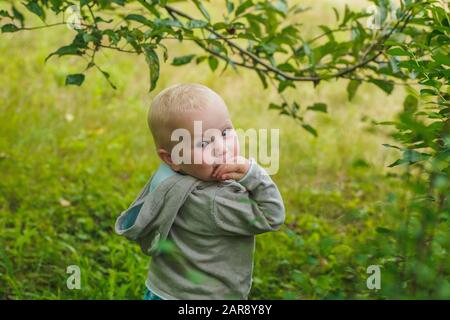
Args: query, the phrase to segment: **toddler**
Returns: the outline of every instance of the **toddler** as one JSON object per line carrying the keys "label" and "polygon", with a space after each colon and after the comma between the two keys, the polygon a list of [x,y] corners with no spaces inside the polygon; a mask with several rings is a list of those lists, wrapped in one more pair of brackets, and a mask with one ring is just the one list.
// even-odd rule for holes
{"label": "toddler", "polygon": [[205,86],[193,83],[173,85],[165,89],[154,98],[148,114],[148,122],[161,163],[159,167],[127,210],[121,213],[115,224],[115,231],[140,245],[143,253],[152,257],[146,282],[145,299],[247,299],[252,284],[253,258],[256,234],[279,230],[285,219],[285,208],[278,188],[266,172],[253,158],[249,160],[239,156],[239,143],[225,103],[217,93]]}

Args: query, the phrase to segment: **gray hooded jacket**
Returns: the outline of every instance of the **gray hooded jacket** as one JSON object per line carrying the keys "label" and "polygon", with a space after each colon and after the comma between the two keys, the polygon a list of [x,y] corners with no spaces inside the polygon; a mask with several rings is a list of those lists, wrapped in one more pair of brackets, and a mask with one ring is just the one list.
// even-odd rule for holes
{"label": "gray hooded jacket", "polygon": [[256,234],[278,230],[285,220],[285,210],[282,198],[277,187],[264,169],[251,158],[251,165],[246,175],[238,181],[230,180],[219,182],[208,182],[199,180],[191,176],[175,173],[165,179],[151,192],[150,187],[154,175],[146,184],[134,202],[117,218],[115,232],[137,242],[146,255],[152,256],[146,286],[163,299],[247,299],[252,283],[253,259]]}

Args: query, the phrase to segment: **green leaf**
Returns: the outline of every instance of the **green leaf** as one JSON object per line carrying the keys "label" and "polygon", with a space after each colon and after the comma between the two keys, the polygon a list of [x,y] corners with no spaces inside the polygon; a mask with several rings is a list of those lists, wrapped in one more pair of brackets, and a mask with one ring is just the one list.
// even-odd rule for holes
{"label": "green leaf", "polygon": [[54,55],[58,55],[60,57],[64,55],[81,55],[81,52],[78,47],[71,45],[67,45],[69,46],[64,46],[60,48],[46,57],[45,62],[51,57]]}
{"label": "green leaf", "polygon": [[375,122],[376,125],[398,125],[398,122],[390,121],[383,121],[379,122]]}
{"label": "green leaf", "polygon": [[199,64],[203,62],[207,57],[208,56],[204,55],[202,56],[198,56],[196,59],[196,64]]}
{"label": "green leaf", "polygon": [[128,20],[135,21],[141,23],[145,25],[152,26],[153,26],[152,22],[144,17],[144,16],[136,14],[129,14],[123,19]]}
{"label": "green leaf", "polygon": [[368,81],[376,85],[388,94],[389,94],[393,91],[394,87],[394,83],[391,81],[382,80],[376,79],[371,79]]}
{"label": "green leaf", "polygon": [[334,7],[331,9],[333,9],[336,19],[336,21],[339,21],[340,18],[338,10]]}
{"label": "green leaf", "polygon": [[[138,2],[154,15],[158,18],[160,18],[160,14],[157,9],[154,8],[156,7],[154,3],[151,4],[149,3],[145,0],[138,0]],[[125,0],[121,0],[119,1],[123,1]],[[116,0],[112,0],[114,1]]]}
{"label": "green leaf", "polygon": [[315,103],[311,106],[308,106],[307,109],[308,110],[316,111],[321,112],[327,113],[327,105],[324,103]]}
{"label": "green leaf", "polygon": [[270,103],[269,105],[269,109],[275,109],[279,110],[284,108],[283,107],[274,103]]}
{"label": "green leaf", "polygon": [[386,52],[390,55],[395,56],[412,56],[412,54],[408,52],[401,48],[397,47],[393,48],[391,48]]}
{"label": "green leaf", "polygon": [[157,19],[153,20],[154,25],[157,27],[175,27],[179,28],[183,27],[183,24],[179,21],[174,19],[166,18],[164,19]]}
{"label": "green leaf", "polygon": [[445,55],[439,52],[435,52],[437,53],[433,54],[433,59],[440,64],[450,66],[450,55]]}
{"label": "green leaf", "polygon": [[400,150],[402,149],[398,147],[390,144],[381,144],[384,146],[390,148],[392,148]]}
{"label": "green leaf", "polygon": [[104,18],[97,16],[95,18],[95,22],[98,23],[104,22],[105,23],[110,23],[114,20],[113,19],[105,20]]}
{"label": "green leaf", "polygon": [[193,0],[195,5],[196,5],[196,6],[201,12],[204,17],[209,21],[210,21],[210,16],[207,10],[206,9],[199,0]]}
{"label": "green leaf", "polygon": [[22,13],[18,11],[15,7],[16,6],[12,6],[13,15],[14,19],[16,19],[20,21],[21,27],[25,26],[24,25],[24,19],[25,19]]}
{"label": "green leaf", "polygon": [[149,92],[153,91],[159,78],[160,65],[158,56],[153,47],[147,44],[143,46],[146,58],[146,61],[149,67],[150,75],[150,87]]}
{"label": "green leaf", "polygon": [[354,13],[349,8],[347,4],[346,3],[345,8],[343,20],[339,26],[342,27],[346,25],[349,20],[353,17]]}
{"label": "green leaf", "polygon": [[208,58],[208,62],[210,67],[212,71],[215,71],[218,65],[218,59],[213,56],[209,56]]}
{"label": "green leaf", "polygon": [[234,3],[228,0],[226,0],[226,5],[228,14],[230,14],[234,9]]}
{"label": "green leaf", "polygon": [[334,42],[335,40],[332,29],[331,30],[328,26],[324,25],[320,25],[319,28],[323,30],[326,35],[329,40],[330,41]]}
{"label": "green leaf", "polygon": [[186,55],[174,58],[172,64],[173,65],[177,66],[186,64],[190,63],[195,56],[195,54],[189,54],[191,55]]}
{"label": "green leaf", "polygon": [[425,153],[421,153],[411,149],[405,149],[403,153],[403,158],[397,160],[393,163],[388,166],[389,167],[394,167],[403,164],[412,164],[428,159],[430,155]]}
{"label": "green leaf", "polygon": [[213,26],[214,31],[215,30],[219,30],[228,28],[228,24],[223,22],[217,22],[219,23],[215,23]]}
{"label": "green leaf", "polygon": [[5,17],[10,17],[9,13],[5,10],[0,10],[0,16]]}
{"label": "green leaf", "polygon": [[438,95],[438,90],[434,89],[422,89],[421,88],[420,93],[421,96],[430,95],[435,96],[433,95]]}
{"label": "green leaf", "polygon": [[360,80],[352,80],[348,83],[347,88],[348,100],[351,101],[354,97],[359,86],[360,86],[361,82]]}
{"label": "green leaf", "polygon": [[308,58],[309,62],[311,66],[314,66],[316,63],[313,52],[311,49],[311,48],[307,42],[305,41],[303,41],[303,48],[304,52]]}
{"label": "green leaf", "polygon": [[409,162],[403,159],[398,159],[389,165],[387,166],[391,168],[396,166]]}
{"label": "green leaf", "polygon": [[410,94],[408,94],[403,103],[404,111],[407,112],[413,113],[413,112],[417,111],[418,105],[418,99],[414,96]]}
{"label": "green leaf", "polygon": [[166,46],[160,43],[158,44],[163,50],[163,58],[164,62],[166,62],[168,58],[168,50]]}
{"label": "green leaf", "polygon": [[247,9],[253,5],[253,4],[252,0],[249,0],[245,1],[236,9],[235,16],[239,16],[242,13]]}
{"label": "green leaf", "polygon": [[267,89],[268,88],[268,84],[265,76],[261,71],[257,70],[256,69],[257,74],[261,81],[263,85],[264,89]]}
{"label": "green leaf", "polygon": [[65,81],[65,85],[75,85],[79,86],[83,83],[85,78],[84,74],[72,74],[67,76]]}
{"label": "green leaf", "polygon": [[314,128],[307,124],[302,124],[302,126],[303,128],[314,136],[316,137],[318,136],[317,132]]}
{"label": "green leaf", "polygon": [[198,20],[194,19],[195,20],[189,20],[186,25],[187,28],[192,29],[198,28],[202,28],[208,25],[208,23],[202,20]]}
{"label": "green leaf", "polygon": [[281,93],[288,87],[296,88],[295,87],[295,85],[292,80],[283,80],[279,82],[278,88],[278,92]]}
{"label": "green leaf", "polygon": [[31,12],[35,14],[41,18],[41,20],[45,22],[45,13],[44,11],[35,0],[27,3],[23,3],[26,8]]}
{"label": "green leaf", "polygon": [[16,25],[12,24],[6,24],[1,27],[2,34],[3,33],[10,33],[15,32],[19,30],[20,30]]}
{"label": "green leaf", "polygon": [[297,71],[298,70],[291,65],[292,64],[286,63],[282,63],[277,66],[278,69],[285,72],[292,72],[292,73]]}

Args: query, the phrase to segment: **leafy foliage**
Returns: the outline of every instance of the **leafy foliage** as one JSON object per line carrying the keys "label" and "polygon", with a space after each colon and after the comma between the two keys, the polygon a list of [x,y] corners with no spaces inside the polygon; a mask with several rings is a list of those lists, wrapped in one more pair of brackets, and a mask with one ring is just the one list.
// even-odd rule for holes
{"label": "leafy foliage", "polygon": [[[399,75],[413,75],[419,85],[417,89],[407,85],[407,95],[404,101],[403,110],[393,124],[397,130],[392,136],[403,146],[399,147],[386,145],[400,150],[403,156],[390,166],[406,165],[403,179],[408,190],[407,206],[403,208],[396,206],[391,212],[398,216],[401,223],[396,230],[389,230],[386,245],[396,248],[396,255],[391,257],[386,266],[391,274],[400,274],[403,287],[419,297],[440,296],[448,287],[448,282],[441,279],[448,273],[449,260],[446,251],[450,246],[449,228],[450,198],[450,165],[449,76],[449,57],[450,22],[448,11],[439,6],[430,5],[424,7],[420,18],[416,17],[402,34],[403,41],[392,43],[396,45],[387,52],[392,57]],[[418,33],[419,28],[426,33]]]}
{"label": "leafy foliage", "polygon": [[[295,88],[295,81],[309,81],[317,85],[322,81],[328,81],[334,78],[352,78],[348,88],[349,98],[353,98],[361,81],[369,81],[389,94],[393,90],[394,82],[391,78],[406,80],[407,76],[397,71],[396,56],[406,54],[398,45],[398,40],[406,35],[419,35],[428,42],[424,28],[413,28],[412,22],[422,21],[426,6],[435,6],[433,1],[402,1],[396,11],[388,1],[373,1],[377,8],[375,23],[369,24],[372,13],[353,11],[347,6],[343,15],[336,14],[337,27],[321,25],[322,34],[311,39],[304,37],[300,23],[293,22],[305,9],[297,5],[290,6],[286,0],[272,1],[265,0],[225,1],[226,10],[222,20],[214,21],[208,11],[206,1],[189,1],[198,9],[199,17],[191,17],[173,6],[170,1],[146,0],[129,1],[123,0],[81,0],[74,11],[72,1],[27,0],[24,4],[27,9],[45,22],[47,9],[67,20],[63,22],[41,26],[48,27],[72,22],[74,16],[79,18],[78,25],[73,25],[75,34],[73,42],[58,49],[54,54],[61,55],[68,54],[88,57],[89,66],[95,65],[95,53],[100,50],[115,50],[144,55],[150,70],[150,92],[154,89],[158,79],[160,59],[157,52],[162,52],[164,63],[168,57],[165,39],[174,38],[180,41],[193,41],[205,51],[205,55],[197,57],[196,63],[207,61],[213,72],[222,64],[224,70],[229,66],[247,68],[256,71],[266,89],[269,82],[275,86],[280,94],[288,88]],[[36,28],[24,26],[24,16],[13,5],[10,12],[2,11],[2,32],[14,32]],[[285,101],[288,105],[279,112],[290,115],[304,128],[315,135],[316,130],[304,122],[304,117],[297,114],[296,105]],[[182,65],[190,62],[194,56],[173,59],[173,65]],[[302,113],[309,111],[324,111],[324,108],[306,108]],[[445,60],[445,54],[436,54],[438,61]],[[419,49],[412,53],[417,58],[423,55]],[[445,36],[436,34],[435,38],[445,42]],[[238,45],[237,40],[245,40],[247,46]],[[107,80],[114,87],[112,79]],[[130,8],[134,9],[133,13],[129,14]]]}

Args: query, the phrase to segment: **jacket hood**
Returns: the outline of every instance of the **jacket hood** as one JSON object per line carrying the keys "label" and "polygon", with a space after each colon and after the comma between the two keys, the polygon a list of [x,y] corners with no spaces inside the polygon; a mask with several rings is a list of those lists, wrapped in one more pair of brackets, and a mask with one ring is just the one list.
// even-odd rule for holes
{"label": "jacket hood", "polygon": [[159,253],[158,244],[162,241],[166,240],[170,229],[181,207],[190,193],[201,181],[191,176],[176,173],[161,182],[153,191],[150,191],[150,185],[155,175],[152,176],[143,188],[138,196],[127,209],[120,214],[115,223],[115,232],[131,240],[138,242],[144,254],[149,255],[155,255]]}

